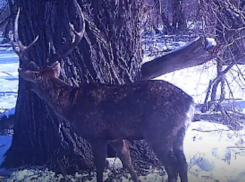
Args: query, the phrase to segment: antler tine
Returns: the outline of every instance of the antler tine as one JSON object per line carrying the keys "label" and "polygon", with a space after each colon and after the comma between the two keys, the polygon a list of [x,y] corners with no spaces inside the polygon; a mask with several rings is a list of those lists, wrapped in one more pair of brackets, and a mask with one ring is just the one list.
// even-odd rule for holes
{"label": "antler tine", "polygon": [[77,10],[78,10],[79,22],[80,28],[79,26],[80,31],[78,32],[74,29],[71,23],[69,23],[69,25],[71,29],[75,35],[74,39],[70,46],[57,57],[59,58],[55,57],[56,60],[53,61],[59,61],[63,58],[64,58],[72,52],[73,50],[79,43],[83,37],[83,36],[85,29],[85,25],[84,16],[80,6],[77,1],[78,0],[74,0],[74,5]]}
{"label": "antler tine", "polygon": [[18,8],[18,10],[14,24],[14,28],[13,37],[12,46],[14,51],[21,59],[26,61],[27,60],[25,56],[25,55],[38,39],[39,37],[38,35],[28,46],[24,46],[20,40],[19,39],[18,28],[18,24],[20,12],[20,8]]}

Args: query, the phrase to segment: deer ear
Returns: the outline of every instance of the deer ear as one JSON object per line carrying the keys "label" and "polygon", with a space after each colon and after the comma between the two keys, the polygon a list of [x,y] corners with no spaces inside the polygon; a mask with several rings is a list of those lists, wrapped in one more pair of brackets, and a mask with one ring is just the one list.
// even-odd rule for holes
{"label": "deer ear", "polygon": [[25,71],[21,68],[19,68],[18,71],[19,71],[19,75],[25,80],[31,82],[36,83],[36,78],[35,74],[37,74],[37,72],[35,72],[28,70]]}
{"label": "deer ear", "polygon": [[60,76],[61,68],[59,61],[57,61],[52,65],[52,69],[54,72],[54,76],[57,78]]}
{"label": "deer ear", "polygon": [[39,71],[40,69],[35,62],[31,61],[30,61],[29,65],[28,65],[31,70],[34,71]]}

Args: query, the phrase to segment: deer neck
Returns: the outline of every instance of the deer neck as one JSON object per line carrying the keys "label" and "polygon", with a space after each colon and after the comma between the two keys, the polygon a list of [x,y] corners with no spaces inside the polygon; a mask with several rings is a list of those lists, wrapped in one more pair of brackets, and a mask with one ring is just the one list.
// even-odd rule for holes
{"label": "deer neck", "polygon": [[61,113],[67,108],[70,103],[69,102],[69,97],[70,93],[74,88],[63,81],[55,78],[46,81],[42,81],[37,84],[34,85],[32,89],[40,98],[46,101],[49,105],[49,106],[53,108],[56,112]]}

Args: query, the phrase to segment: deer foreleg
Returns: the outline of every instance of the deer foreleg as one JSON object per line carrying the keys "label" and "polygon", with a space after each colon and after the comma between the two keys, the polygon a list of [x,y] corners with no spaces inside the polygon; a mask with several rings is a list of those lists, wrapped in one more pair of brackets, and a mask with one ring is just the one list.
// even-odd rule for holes
{"label": "deer foreleg", "polygon": [[107,142],[103,140],[99,140],[95,141],[90,141],[94,158],[94,164],[96,168],[97,176],[97,182],[103,182],[103,174],[105,166],[106,155],[107,151]]}

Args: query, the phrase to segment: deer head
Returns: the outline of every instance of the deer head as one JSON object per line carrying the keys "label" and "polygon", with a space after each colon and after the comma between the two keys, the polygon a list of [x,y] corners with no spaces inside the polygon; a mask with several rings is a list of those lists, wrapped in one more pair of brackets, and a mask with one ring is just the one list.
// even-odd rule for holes
{"label": "deer head", "polygon": [[61,69],[61,67],[59,61],[57,61],[54,63],[49,67],[44,68],[37,71],[27,70],[20,68],[18,69],[19,73],[19,74],[24,80],[37,84],[39,81],[44,80],[49,80],[54,78],[58,79],[60,75]]}
{"label": "deer head", "polygon": [[[24,46],[20,40],[19,41],[18,28],[18,23],[20,11],[20,7],[18,10],[15,21],[14,26],[14,31],[12,45],[14,51],[19,57],[23,62],[23,68],[19,68],[19,74],[23,79],[36,85],[40,84],[43,82],[53,79],[58,79],[60,75],[61,69],[60,63],[59,61],[64,58],[73,51],[74,48],[78,45],[82,38],[84,33],[85,27],[85,23],[83,14],[81,8],[76,0],[74,0],[74,4],[76,9],[78,10],[79,22],[79,31],[76,31],[71,24],[72,23],[69,23],[71,31],[74,34],[73,41],[70,46],[66,49],[60,54],[54,54],[50,60],[51,63],[54,63],[51,65],[41,69],[32,61],[29,61],[27,54],[28,52],[38,40],[39,36],[36,37],[28,46]],[[35,69],[30,69],[31,67]]]}

